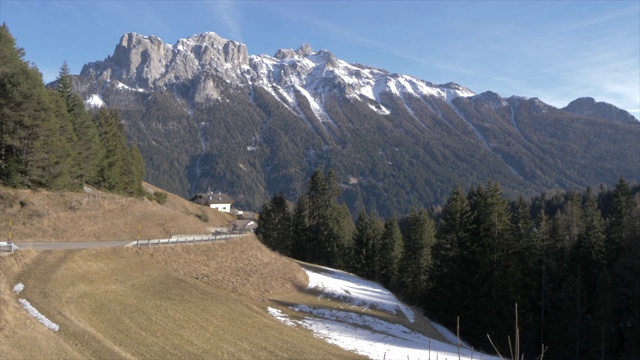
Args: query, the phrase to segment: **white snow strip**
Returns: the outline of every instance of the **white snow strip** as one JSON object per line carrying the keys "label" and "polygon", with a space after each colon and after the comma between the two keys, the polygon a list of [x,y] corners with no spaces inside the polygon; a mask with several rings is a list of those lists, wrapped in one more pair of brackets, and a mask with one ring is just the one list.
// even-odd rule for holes
{"label": "white snow strip", "polygon": [[37,320],[46,327],[51,330],[55,332],[59,330],[59,326],[55,323],[51,321],[42,314],[25,299],[20,298],[18,301],[22,304],[23,308]]}
{"label": "white snow strip", "polygon": [[406,101],[405,96],[404,94],[401,94],[400,97],[404,106],[411,116],[416,120],[418,124],[425,128],[427,127],[425,123],[417,117],[417,116],[413,110],[413,109],[410,108]]}
{"label": "white snow strip", "polygon": [[304,88],[300,86],[295,86],[300,92],[308,101],[310,105],[311,109],[316,117],[320,122],[329,122],[335,126],[335,124],[328,114],[327,114],[325,110],[308,91]]}
{"label": "white snow strip", "polygon": [[21,283],[17,283],[12,290],[14,292],[17,294],[20,294],[24,289],[24,285]]}
{"label": "white snow strip", "polygon": [[289,326],[296,327],[296,323],[294,321],[290,320],[288,316],[281,311],[277,309],[270,307],[268,307],[268,311],[270,315],[271,315],[280,321]]}
{"label": "white snow strip", "polygon": [[394,314],[401,311],[410,322],[415,322],[415,314],[409,307],[401,303],[391,292],[374,282],[362,279],[350,274],[337,270],[325,268],[326,272],[320,273],[305,269],[309,278],[308,288],[314,288],[320,290],[329,297],[341,300],[341,301],[364,309],[368,309],[372,308]]}

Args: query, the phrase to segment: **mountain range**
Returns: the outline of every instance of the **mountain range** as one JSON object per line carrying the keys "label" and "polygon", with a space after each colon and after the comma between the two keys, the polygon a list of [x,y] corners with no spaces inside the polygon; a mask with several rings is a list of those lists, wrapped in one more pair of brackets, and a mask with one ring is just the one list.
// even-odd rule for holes
{"label": "mountain range", "polygon": [[273,55],[250,55],[245,45],[208,32],[167,44],[157,37],[128,33],[123,35],[113,54],[103,60],[86,64],[79,75],[73,76],[73,85],[90,107],[105,106],[120,109],[129,140],[138,145],[147,167],[146,181],[185,197],[208,191],[223,191],[235,198],[239,207],[255,210],[273,194],[281,192],[293,200],[303,191],[309,175],[317,168],[337,170],[344,200],[352,210],[366,209],[384,216],[405,212],[410,208],[441,204],[457,184],[467,188],[492,180],[500,183],[508,196],[530,196],[551,189],[569,189],[614,182],[622,176],[632,181],[640,179],[640,123],[626,111],[590,98],[577,99],[561,110],[537,99],[514,96],[504,98],[490,91],[478,94],[456,83],[436,84],[420,79],[338,59],[329,50],[316,51],[306,44],[296,50],[280,49]]}

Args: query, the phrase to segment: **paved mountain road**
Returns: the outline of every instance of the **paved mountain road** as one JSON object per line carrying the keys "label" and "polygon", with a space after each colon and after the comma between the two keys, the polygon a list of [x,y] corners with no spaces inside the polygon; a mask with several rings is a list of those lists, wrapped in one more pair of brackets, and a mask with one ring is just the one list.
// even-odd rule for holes
{"label": "paved mountain road", "polygon": [[117,247],[132,244],[132,240],[125,240],[123,241],[113,241],[91,242],[29,242],[13,243],[20,249],[49,250],[78,249],[98,248],[113,247]]}

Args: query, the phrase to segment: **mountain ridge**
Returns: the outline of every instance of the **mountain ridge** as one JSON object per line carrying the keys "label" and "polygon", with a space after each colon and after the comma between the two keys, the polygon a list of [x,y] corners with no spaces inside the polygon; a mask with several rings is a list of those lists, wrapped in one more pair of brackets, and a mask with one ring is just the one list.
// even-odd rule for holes
{"label": "mountain ridge", "polygon": [[[467,187],[492,179],[503,183],[507,193],[530,195],[554,188],[582,187],[603,182],[612,183],[622,176],[633,179],[640,178],[639,166],[630,159],[631,151],[640,150],[636,145],[640,123],[617,121],[612,127],[608,118],[553,107],[537,99],[514,96],[504,98],[490,91],[479,94],[455,83],[438,84],[360,64],[350,64],[337,58],[328,50],[315,51],[307,44],[296,50],[279,48],[274,55],[249,55],[246,45],[208,33],[178,40],[175,45],[166,45],[157,37],[129,33],[122,37],[113,54],[104,60],[87,64],[74,80],[74,86],[85,99],[100,99],[97,103],[119,108],[126,114],[129,136],[141,149],[149,174],[148,179],[185,197],[197,191],[220,190],[231,193],[246,207],[255,209],[273,193],[281,191],[291,198],[297,197],[314,167],[335,167],[344,179],[345,200],[352,208],[373,207],[385,215],[414,206],[438,204],[457,183]],[[181,154],[168,154],[161,142]],[[625,115],[624,111],[611,106],[607,110]],[[607,140],[587,144],[590,138]],[[629,144],[626,150],[615,146],[621,143]],[[347,178],[356,178],[358,183],[350,183]]]}

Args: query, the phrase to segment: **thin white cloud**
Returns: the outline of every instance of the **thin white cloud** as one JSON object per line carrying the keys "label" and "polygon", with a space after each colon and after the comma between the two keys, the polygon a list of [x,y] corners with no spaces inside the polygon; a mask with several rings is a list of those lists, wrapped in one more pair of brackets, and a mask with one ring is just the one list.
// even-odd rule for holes
{"label": "thin white cloud", "polygon": [[232,39],[240,42],[244,42],[241,29],[242,29],[240,22],[240,15],[235,3],[231,1],[216,1],[211,3],[213,12],[215,16],[222,21],[227,28]]}

